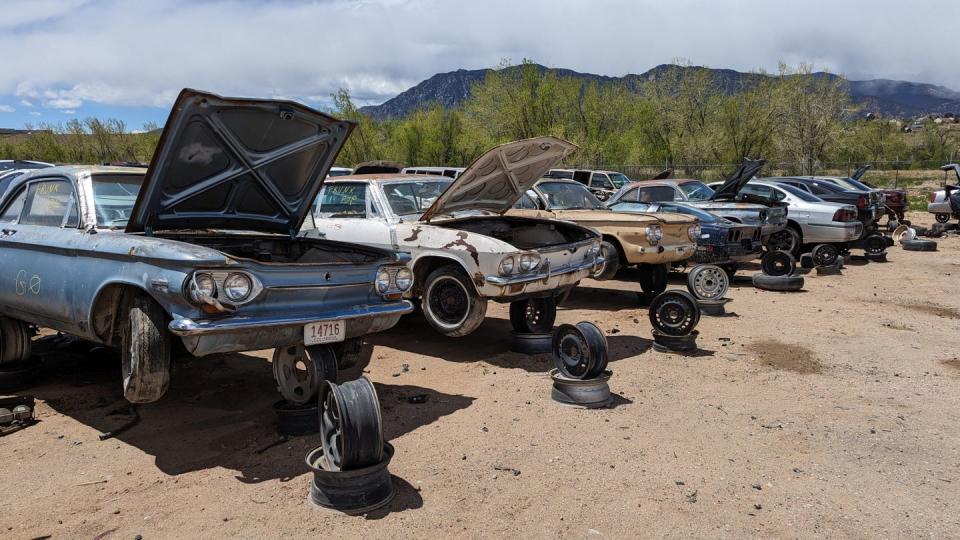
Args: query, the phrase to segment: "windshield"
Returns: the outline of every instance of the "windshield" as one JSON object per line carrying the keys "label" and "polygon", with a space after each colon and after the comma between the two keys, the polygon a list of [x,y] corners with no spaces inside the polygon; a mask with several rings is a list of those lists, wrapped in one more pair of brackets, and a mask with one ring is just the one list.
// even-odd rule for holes
{"label": "windshield", "polygon": [[782,190],[804,201],[809,202],[822,202],[822,200],[815,196],[802,190],[790,185],[782,184],[778,184],[777,188]]}
{"label": "windshield", "polygon": [[544,196],[549,210],[605,209],[604,205],[584,186],[579,184],[563,182],[542,182],[536,186]]}
{"label": "windshield", "polygon": [[107,228],[126,227],[143,181],[143,175],[115,174],[97,174],[92,177],[93,196],[98,225]]}
{"label": "windshield", "polygon": [[382,184],[382,189],[393,213],[402,217],[418,217],[431,207],[436,200],[451,184],[452,180],[433,179],[424,181],[394,182]]}
{"label": "windshield", "polygon": [[682,183],[677,187],[685,194],[688,200],[695,201],[702,201],[709,200],[715,193],[713,189],[703,183],[698,181]]}
{"label": "windshield", "polygon": [[607,207],[611,210],[619,212],[635,212],[640,213],[651,212],[650,208],[651,204],[647,203],[633,202],[618,202]]}
{"label": "windshield", "polygon": [[631,181],[625,174],[614,172],[608,174],[610,179],[615,186],[618,189],[631,182]]}

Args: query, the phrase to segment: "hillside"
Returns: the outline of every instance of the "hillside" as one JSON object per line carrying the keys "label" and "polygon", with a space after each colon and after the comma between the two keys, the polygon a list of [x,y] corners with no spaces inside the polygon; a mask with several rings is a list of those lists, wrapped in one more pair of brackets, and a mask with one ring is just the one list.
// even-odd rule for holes
{"label": "hillside", "polygon": [[[881,79],[860,81],[849,81],[850,96],[866,112],[872,112],[888,117],[909,118],[931,113],[960,112],[960,92],[931,84]],[[436,74],[380,105],[362,107],[360,111],[375,119],[397,118],[435,102],[445,107],[456,107],[469,96],[473,83],[482,80],[491,69],[461,70]],[[537,65],[539,70],[552,72],[561,76],[571,76],[588,81],[604,83],[622,82],[636,92],[645,81],[656,79],[677,66],[661,65],[640,74],[629,74],[622,77],[612,77],[578,72],[566,69],[550,68]],[[696,70],[708,70],[718,87],[729,93],[743,84],[748,84],[762,75],[726,69],[714,69],[698,67],[678,67],[685,72]],[[519,69],[518,65],[506,69]]]}

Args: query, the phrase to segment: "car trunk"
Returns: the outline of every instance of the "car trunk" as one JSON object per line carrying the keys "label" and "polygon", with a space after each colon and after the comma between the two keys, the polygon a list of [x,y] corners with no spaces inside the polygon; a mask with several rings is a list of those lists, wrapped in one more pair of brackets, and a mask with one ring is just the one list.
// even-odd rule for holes
{"label": "car trunk", "polygon": [[436,221],[432,222],[433,225],[451,229],[461,230],[494,238],[510,244],[519,249],[528,250],[547,248],[589,240],[594,236],[589,229],[570,223],[551,220],[525,219],[527,218],[490,216],[491,217],[474,217]]}

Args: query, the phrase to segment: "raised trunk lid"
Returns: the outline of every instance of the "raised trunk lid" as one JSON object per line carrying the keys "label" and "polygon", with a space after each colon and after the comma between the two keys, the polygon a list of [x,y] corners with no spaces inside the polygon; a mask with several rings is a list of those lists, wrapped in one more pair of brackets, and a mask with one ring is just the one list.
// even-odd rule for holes
{"label": "raised trunk lid", "polygon": [[765,164],[765,160],[754,160],[746,159],[742,165],[717,189],[710,200],[733,200],[741,190],[755,175]]}
{"label": "raised trunk lid", "polygon": [[209,229],[241,230],[295,235],[305,218],[328,172],[354,125],[292,101],[228,98],[184,88],[174,104],[145,177],[126,229],[130,232]]}
{"label": "raised trunk lid", "polygon": [[478,158],[458,176],[421,217],[421,221],[429,221],[432,217],[442,214],[451,215],[455,212],[467,210],[485,210],[501,214],[505,212],[550,169],[578,148],[573,144],[555,137],[538,137],[508,143],[495,147]]}

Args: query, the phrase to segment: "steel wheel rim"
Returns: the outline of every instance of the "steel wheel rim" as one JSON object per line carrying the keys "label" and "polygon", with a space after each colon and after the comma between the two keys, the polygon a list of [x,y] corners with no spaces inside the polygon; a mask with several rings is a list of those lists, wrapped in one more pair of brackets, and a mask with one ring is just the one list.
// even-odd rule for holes
{"label": "steel wheel rim", "polygon": [[608,258],[612,256],[608,247],[601,245],[600,255],[601,260],[603,261],[601,265],[597,268],[593,274],[594,278],[601,276],[609,265],[609,260]]}
{"label": "steel wheel rim", "polygon": [[684,335],[692,331],[696,323],[695,318],[695,312],[696,306],[690,304],[689,299],[678,293],[666,293],[656,299],[651,309],[651,321],[657,329],[665,334],[674,335]]}
{"label": "steel wheel rim", "polygon": [[693,270],[695,273],[693,280],[696,293],[699,297],[709,300],[720,298],[727,292],[729,284],[728,277],[722,269],[714,266],[708,266]]}
{"label": "steel wheel rim", "polygon": [[827,245],[821,245],[814,249],[812,255],[816,264],[819,266],[828,266],[833,264],[836,262],[839,252],[835,247]]}
{"label": "steel wheel rim", "polygon": [[870,236],[865,243],[865,252],[872,254],[876,254],[880,253],[884,251],[886,247],[882,238],[878,236]]}
{"label": "steel wheel rim", "polygon": [[[274,353],[273,364],[274,376],[281,394],[288,402],[299,405],[306,404],[316,395],[318,388],[318,383],[316,367],[305,352],[303,345],[279,348]],[[297,367],[298,362],[305,366],[302,370]]]}
{"label": "steel wheel rim", "polygon": [[947,223],[951,217],[947,214],[936,214],[935,216],[935,220],[939,223]]}
{"label": "steel wheel rim", "polygon": [[459,280],[450,276],[442,276],[431,283],[427,292],[428,298],[428,306],[435,320],[442,326],[448,328],[456,328],[463,324],[469,314],[471,300],[469,293]]}
{"label": "steel wheel rim", "polygon": [[325,395],[321,417],[321,432],[324,454],[331,470],[340,470],[344,453],[343,446],[342,412],[339,406],[339,401],[335,395],[336,389],[331,388]]}
{"label": "steel wheel rim", "polygon": [[593,359],[591,355],[589,344],[579,330],[574,327],[568,327],[563,329],[556,342],[555,353],[558,368],[564,374],[574,378],[581,378],[590,372]]}
{"label": "steel wheel rim", "polygon": [[527,300],[524,310],[525,321],[532,327],[536,327],[543,318],[545,310],[542,300],[536,299]]}
{"label": "steel wheel rim", "polygon": [[796,244],[796,238],[792,232],[785,229],[786,230],[779,231],[771,235],[768,241],[768,247],[775,251],[793,251]]}

